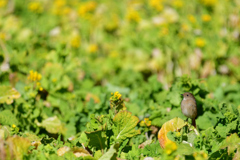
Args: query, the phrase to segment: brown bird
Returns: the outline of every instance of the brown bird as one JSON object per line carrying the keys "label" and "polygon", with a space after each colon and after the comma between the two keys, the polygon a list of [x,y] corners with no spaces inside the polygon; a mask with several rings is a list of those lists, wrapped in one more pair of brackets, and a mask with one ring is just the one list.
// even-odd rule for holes
{"label": "brown bird", "polygon": [[192,120],[192,124],[196,129],[196,124],[195,119],[197,115],[197,107],[195,98],[191,93],[187,92],[183,93],[185,94],[181,94],[183,97],[183,99],[181,103],[181,107],[182,113],[188,118],[186,119],[191,118]]}

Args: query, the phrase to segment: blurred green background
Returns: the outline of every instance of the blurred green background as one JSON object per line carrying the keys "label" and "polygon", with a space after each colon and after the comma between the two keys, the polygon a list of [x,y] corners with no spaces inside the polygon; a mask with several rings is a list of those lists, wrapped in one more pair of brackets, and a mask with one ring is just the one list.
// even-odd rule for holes
{"label": "blurred green background", "polygon": [[[86,129],[86,123],[90,121],[92,113],[97,116],[109,113],[109,99],[112,93],[119,92],[128,110],[142,121],[143,126],[138,126],[143,133],[133,140],[135,147],[146,140],[144,132],[150,132],[150,125],[144,126],[145,119],[152,125],[160,127],[167,121],[175,117],[185,118],[182,114],[180,109],[181,93],[188,91],[195,95],[198,106],[198,113],[197,124],[200,131],[214,130],[215,136],[224,140],[228,134],[240,132],[237,112],[240,108],[240,0],[112,0],[0,0],[0,97],[5,97],[0,103],[0,115],[1,125],[12,126],[13,134],[20,135],[19,131],[32,133],[41,137],[46,135],[57,138],[56,133],[62,133],[64,141],[70,137],[79,137],[76,135]],[[214,139],[211,143],[206,140],[201,144],[209,143],[211,147],[206,147],[205,152],[214,153],[212,146],[220,146]],[[21,97],[15,91],[4,86],[12,86],[20,93]],[[10,99],[4,96],[12,94]],[[13,103],[11,98],[18,98]],[[229,102],[227,106],[221,102]],[[129,146],[134,146],[132,142]]]}

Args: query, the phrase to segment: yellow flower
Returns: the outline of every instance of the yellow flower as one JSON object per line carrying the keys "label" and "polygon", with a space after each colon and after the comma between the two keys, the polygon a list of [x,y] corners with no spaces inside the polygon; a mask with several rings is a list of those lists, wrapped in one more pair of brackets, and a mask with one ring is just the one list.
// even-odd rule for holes
{"label": "yellow flower", "polygon": [[207,14],[205,14],[201,16],[202,21],[207,22],[209,22],[211,20],[211,16]]}
{"label": "yellow flower", "polygon": [[176,132],[176,137],[180,137],[181,135],[181,133],[180,132]]}
{"label": "yellow flower", "polygon": [[114,93],[114,97],[118,99],[120,99],[122,95],[117,91]]}
{"label": "yellow flower", "polygon": [[67,15],[71,12],[71,8],[67,7],[64,7],[62,10],[63,15]]}
{"label": "yellow flower", "polygon": [[184,31],[189,31],[190,29],[190,27],[186,24],[182,24],[181,29]]}
{"label": "yellow flower", "polygon": [[6,40],[6,34],[2,32],[0,32],[0,39],[2,40]]}
{"label": "yellow flower", "polygon": [[94,53],[98,51],[98,46],[96,44],[92,44],[88,47],[88,51],[91,53]]}
{"label": "yellow flower", "polygon": [[151,126],[151,120],[150,122],[149,118],[144,118],[144,124],[145,122],[146,126],[150,127],[148,126]]}
{"label": "yellow flower", "polygon": [[145,126],[145,122],[143,121],[141,121],[140,124],[140,126]]}
{"label": "yellow flower", "polygon": [[136,10],[130,9],[128,12],[126,17],[128,21],[133,22],[139,22],[141,18],[139,14]]}
{"label": "yellow flower", "polygon": [[78,48],[80,46],[81,40],[79,35],[76,35],[72,37],[70,43],[73,48]]}
{"label": "yellow flower", "polygon": [[175,0],[174,2],[173,0],[173,6],[175,6],[177,8],[181,8],[183,5],[183,1],[179,0]]}
{"label": "yellow flower", "polygon": [[32,70],[28,73],[30,73],[28,77],[29,80],[34,82],[35,80],[36,82],[41,80],[42,76],[41,74],[36,71],[35,72]]}
{"label": "yellow flower", "polygon": [[55,0],[54,3],[55,6],[56,4],[56,7],[62,7],[66,5],[66,0]]}
{"label": "yellow flower", "polygon": [[193,157],[197,160],[201,160],[208,159],[208,155],[204,152],[202,151],[198,152],[194,152],[193,154]]}
{"label": "yellow flower", "polygon": [[192,15],[188,15],[188,19],[191,23],[195,23],[196,21],[195,17]]}
{"label": "yellow flower", "polygon": [[53,78],[52,81],[54,83],[58,80],[55,78]]}
{"label": "yellow flower", "polygon": [[12,128],[16,128],[16,125],[14,124],[13,123]]}
{"label": "yellow flower", "polygon": [[195,41],[196,46],[201,48],[202,47],[206,46],[205,45],[205,40],[202,38],[197,38]]}
{"label": "yellow flower", "polygon": [[7,2],[7,0],[0,0],[0,8],[2,8],[6,6]]}
{"label": "yellow flower", "polygon": [[41,13],[43,11],[43,7],[41,3],[39,2],[30,2],[28,5],[28,9],[33,12],[37,13]]}
{"label": "yellow flower", "polygon": [[93,12],[96,8],[97,7],[97,3],[93,1],[88,1],[90,2],[87,2],[83,4],[81,4],[81,5],[78,9],[78,14],[81,16],[86,16],[84,15],[90,12]]}
{"label": "yellow flower", "polygon": [[150,0],[149,2],[149,6],[150,6],[156,10],[158,11],[162,11],[163,9],[162,0]]}
{"label": "yellow flower", "polygon": [[42,91],[44,89],[41,87],[39,87],[39,90]]}

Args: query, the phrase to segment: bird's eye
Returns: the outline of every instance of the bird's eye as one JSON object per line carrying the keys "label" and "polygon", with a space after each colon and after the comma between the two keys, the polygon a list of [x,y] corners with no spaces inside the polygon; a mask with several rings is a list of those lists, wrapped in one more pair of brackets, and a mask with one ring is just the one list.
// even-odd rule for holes
{"label": "bird's eye", "polygon": [[187,96],[188,96],[188,95],[187,94]]}

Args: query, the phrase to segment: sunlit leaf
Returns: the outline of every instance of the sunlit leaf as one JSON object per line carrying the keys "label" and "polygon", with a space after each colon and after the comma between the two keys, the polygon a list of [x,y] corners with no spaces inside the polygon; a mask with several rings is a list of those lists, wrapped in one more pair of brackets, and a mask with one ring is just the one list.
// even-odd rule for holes
{"label": "sunlit leaf", "polygon": [[0,86],[0,105],[1,103],[5,103],[9,104],[13,103],[13,100],[19,98],[21,96],[19,92],[14,88],[13,88],[10,86]]}
{"label": "sunlit leaf", "polygon": [[165,147],[166,143],[174,143],[174,142],[168,139],[167,134],[170,131],[177,131],[184,127],[186,125],[184,121],[184,120],[181,119],[177,117],[173,119],[172,119],[169,121],[165,123],[164,123],[162,127],[158,133],[158,139],[161,146],[163,148]]}
{"label": "sunlit leaf", "polygon": [[139,120],[136,116],[132,116],[132,113],[127,111],[120,111],[114,118],[113,120],[114,124],[113,130],[115,138],[117,142],[121,142],[125,140],[126,138],[130,138],[138,134],[140,134],[140,130],[136,130],[135,128]]}
{"label": "sunlit leaf", "polygon": [[65,132],[65,128],[62,123],[57,117],[58,116],[53,116],[55,117],[50,117],[46,119],[41,123],[37,124],[40,126],[44,128],[50,133],[55,133],[53,134],[59,133],[63,133]]}
{"label": "sunlit leaf", "polygon": [[233,153],[235,149],[239,148],[240,140],[240,139],[237,134],[238,133],[234,133],[227,137],[225,141],[221,147],[223,149],[227,147],[228,147],[228,154],[229,154]]}
{"label": "sunlit leaf", "polygon": [[31,144],[29,140],[25,138],[16,136],[14,136],[7,139],[7,140],[9,147],[12,147],[13,144],[13,148],[14,154],[16,157],[16,159],[20,159],[18,160],[22,159],[23,155],[27,153],[28,149]]}
{"label": "sunlit leaf", "polygon": [[105,160],[116,159],[118,151],[119,145],[117,142],[116,144],[112,145],[108,151],[101,157],[100,156],[99,160]]}

